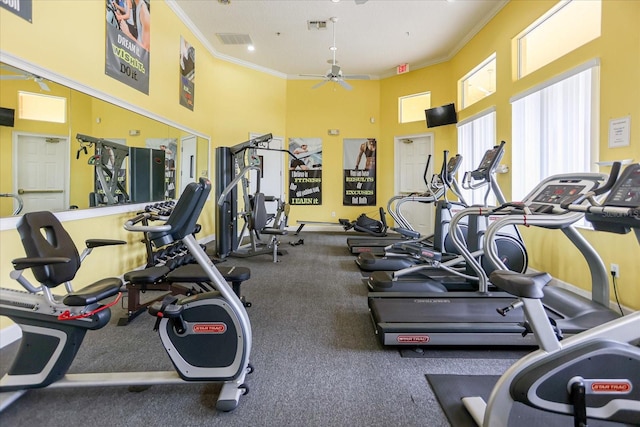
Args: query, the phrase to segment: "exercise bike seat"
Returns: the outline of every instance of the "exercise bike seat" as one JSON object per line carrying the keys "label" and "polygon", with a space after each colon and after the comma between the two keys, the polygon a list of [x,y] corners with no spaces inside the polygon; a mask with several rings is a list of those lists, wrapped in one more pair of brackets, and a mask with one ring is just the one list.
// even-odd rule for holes
{"label": "exercise bike seat", "polygon": [[518,297],[540,299],[544,297],[544,293],[543,288],[550,282],[552,278],[548,273],[542,272],[525,274],[514,272],[510,270],[494,270],[489,277],[491,283],[508,293]]}
{"label": "exercise bike seat", "polygon": [[[20,218],[16,228],[20,235],[27,257],[12,261],[16,268],[30,267],[35,278],[40,284],[49,288],[54,288],[73,279],[80,267],[82,261],[75,244],[58,219],[50,211],[28,212]],[[63,303],[68,306],[85,306],[97,303],[102,300],[117,294],[122,286],[122,281],[118,278],[112,277],[99,280],[78,291],[71,292],[64,297]],[[101,246],[121,244],[126,242],[115,240],[90,239],[86,242],[87,248],[93,248]]]}
{"label": "exercise bike seat", "polygon": [[63,299],[63,303],[68,306],[85,306],[97,303],[105,299],[118,294],[122,285],[122,281],[118,278],[113,277],[103,279],[72,293],[67,294]]}

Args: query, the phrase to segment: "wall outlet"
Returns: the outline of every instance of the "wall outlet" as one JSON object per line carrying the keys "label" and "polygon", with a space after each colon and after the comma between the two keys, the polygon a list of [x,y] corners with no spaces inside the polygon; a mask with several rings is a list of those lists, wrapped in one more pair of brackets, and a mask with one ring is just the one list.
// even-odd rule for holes
{"label": "wall outlet", "polygon": [[619,265],[617,264],[611,264],[610,271],[613,274],[615,274],[615,277],[619,279],[620,278],[620,274]]}
{"label": "wall outlet", "polygon": [[334,211],[332,211],[331,214],[332,217],[335,217],[336,216],[336,212]]}

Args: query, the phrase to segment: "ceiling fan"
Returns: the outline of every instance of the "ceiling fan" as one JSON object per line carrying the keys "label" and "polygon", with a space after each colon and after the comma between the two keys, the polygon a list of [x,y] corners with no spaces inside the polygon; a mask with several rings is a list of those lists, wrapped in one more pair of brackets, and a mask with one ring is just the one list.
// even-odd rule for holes
{"label": "ceiling fan", "polygon": [[41,90],[46,91],[50,91],[50,89],[43,78],[39,76],[26,72],[10,66],[6,64],[2,64],[0,67],[3,70],[9,71],[11,73],[17,73],[15,74],[6,74],[4,73],[0,75],[0,80],[31,80],[38,84]]}
{"label": "ceiling fan", "polygon": [[312,89],[318,88],[328,82],[336,82],[346,89],[351,91],[352,87],[344,79],[363,80],[368,80],[371,78],[367,75],[343,75],[341,68],[338,64],[336,58],[336,53],[337,49],[336,45],[335,28],[338,18],[331,16],[330,20],[333,24],[333,44],[330,49],[332,52],[331,68],[325,75],[303,74],[300,76],[323,78],[323,81],[313,86]]}

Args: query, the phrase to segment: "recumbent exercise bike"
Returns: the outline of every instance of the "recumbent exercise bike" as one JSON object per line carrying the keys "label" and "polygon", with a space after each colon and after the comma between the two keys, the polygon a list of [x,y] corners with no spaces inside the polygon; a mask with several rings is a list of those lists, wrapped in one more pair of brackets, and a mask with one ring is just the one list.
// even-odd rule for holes
{"label": "recumbent exercise bike", "polygon": [[[210,180],[202,177],[198,183],[189,183],[166,222],[161,225],[136,225],[148,214],[144,213],[125,223],[125,229],[147,233],[148,238],[157,243],[169,244],[174,241],[182,241],[208,276],[216,290],[182,298],[173,295],[149,308],[149,312],[157,317],[156,327],[163,345],[175,368],[175,372],[145,372],[66,374],[88,330],[97,330],[108,324],[111,316],[109,307],[118,301],[122,282],[119,278],[104,278],[74,293],[71,283],[84,258],[96,247],[127,243],[119,240],[87,240],[87,248],[80,256],[70,236],[51,212],[26,213],[17,225],[27,257],[13,260],[14,270],[11,274],[27,291],[0,288],[0,315],[7,316],[20,326],[23,335],[18,353],[6,375],[0,379],[0,411],[30,388],[84,386],[175,384],[185,382],[223,382],[216,406],[220,411],[231,411],[237,407],[240,396],[248,392],[244,377],[254,370],[249,361],[252,339],[251,325],[243,304],[214,266],[192,233],[211,189]],[[29,267],[40,286],[34,286],[22,274]],[[62,283],[68,294],[60,296],[52,294]]]}

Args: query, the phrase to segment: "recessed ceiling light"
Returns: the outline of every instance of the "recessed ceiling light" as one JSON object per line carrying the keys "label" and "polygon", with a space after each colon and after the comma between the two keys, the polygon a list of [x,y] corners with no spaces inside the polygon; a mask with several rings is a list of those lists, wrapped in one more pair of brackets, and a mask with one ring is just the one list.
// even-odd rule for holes
{"label": "recessed ceiling light", "polygon": [[338,3],[341,1],[339,0],[330,0],[334,3]]}
{"label": "recessed ceiling light", "polygon": [[255,46],[253,45],[248,45],[247,47],[248,51],[255,51]]}

